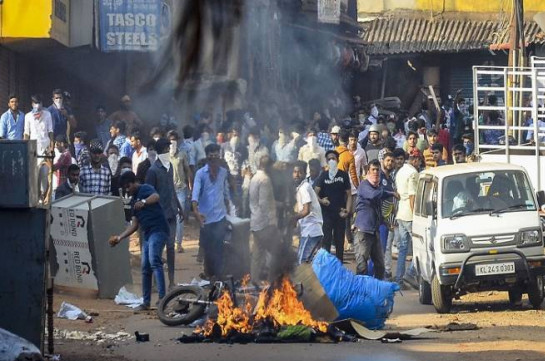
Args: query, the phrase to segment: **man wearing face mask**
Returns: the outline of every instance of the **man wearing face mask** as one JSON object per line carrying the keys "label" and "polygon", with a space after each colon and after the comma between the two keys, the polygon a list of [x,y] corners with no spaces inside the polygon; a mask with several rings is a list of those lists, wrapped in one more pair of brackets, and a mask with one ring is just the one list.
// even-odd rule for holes
{"label": "man wearing face mask", "polygon": [[55,89],[52,93],[53,104],[47,108],[51,115],[53,124],[54,136],[61,135],[68,137],[67,133],[68,131],[68,122],[71,121],[70,124],[71,129],[75,129],[77,125],[75,122],[75,118],[71,117],[69,111],[64,107],[63,102],[63,93],[61,89]]}
{"label": "man wearing face mask", "polygon": [[140,129],[142,125],[142,122],[138,115],[132,110],[132,101],[129,95],[124,95],[120,101],[120,109],[111,114],[108,118],[113,122],[122,121],[125,123],[128,131],[130,134],[135,129]]}
{"label": "man wearing face mask", "polygon": [[[32,103],[32,110],[25,115],[24,134],[24,140],[36,140],[37,146],[37,155],[51,154],[53,152],[54,140],[54,133],[52,120],[50,112],[42,107],[42,101],[40,95],[34,95],[31,97]],[[38,158],[38,165],[42,163],[42,159]]]}
{"label": "man wearing face mask", "polygon": [[[191,189],[193,181],[192,180],[192,174],[188,163],[186,153],[180,152],[178,148],[179,136],[177,132],[173,130],[170,130],[167,135],[170,145],[169,155],[173,170],[173,178],[176,195],[185,215],[186,204],[188,193]],[[182,246],[184,225],[184,218],[180,217],[177,217],[177,221],[175,242],[177,246],[178,253],[185,252]]]}
{"label": "man wearing face mask", "polygon": [[117,169],[119,165],[119,152],[118,148],[114,145],[113,144],[108,147],[107,152],[107,157],[108,165],[113,176],[117,171]]}
{"label": "man wearing face mask", "polygon": [[305,145],[299,150],[298,159],[299,160],[309,163],[313,159],[317,159],[320,163],[321,167],[326,167],[327,163],[325,156],[325,150],[318,145],[318,141],[315,130],[309,130],[307,133],[307,139],[306,137],[307,144]]}
{"label": "man wearing face mask", "polygon": [[79,185],[81,193],[85,193],[97,195],[109,195],[111,191],[111,173],[109,168],[103,164],[103,150],[102,145],[98,139],[94,139],[90,143],[91,163],[81,168]]}
{"label": "man wearing face mask", "polygon": [[74,148],[74,157],[79,167],[81,168],[89,164],[91,158],[90,154],[89,149],[86,143],[87,135],[85,132],[81,131],[74,134],[74,140],[73,144]]}
{"label": "man wearing face mask", "polygon": [[207,145],[212,144],[211,135],[213,130],[207,126],[202,126],[202,129],[200,133],[200,137],[194,143],[195,155],[197,164],[206,158],[205,149]]}
{"label": "man wearing face mask", "polygon": [[160,204],[164,211],[167,222],[169,226],[169,238],[167,242],[167,259],[169,286],[169,290],[176,285],[174,280],[175,272],[175,246],[176,224],[177,216],[184,219],[184,212],[182,206],[179,201],[175,191],[173,169],[170,159],[170,142],[162,137],[154,144],[157,152],[157,161],[151,166],[146,175],[145,183],[154,187],[160,196]]}
{"label": "man wearing face mask", "polygon": [[281,126],[278,132],[278,139],[273,142],[271,149],[271,160],[286,163],[293,163],[296,159],[296,150],[294,142],[292,142],[291,136],[285,127]]}
{"label": "man wearing face mask", "polygon": [[450,144],[456,144],[461,143],[461,139],[463,132],[465,124],[464,118],[467,111],[465,99],[461,95],[462,89],[457,91],[454,101],[454,105],[450,113]]}
{"label": "man wearing face mask", "polygon": [[269,152],[265,145],[261,144],[260,137],[260,133],[259,128],[255,127],[250,129],[248,139],[248,158],[246,163],[243,167],[250,171],[250,176],[256,173],[258,168],[258,164],[261,157],[265,155],[269,155]]}
{"label": "man wearing face mask", "polygon": [[291,143],[294,149],[293,156],[294,157],[293,161],[295,161],[301,147],[305,145],[306,144],[306,140],[302,136],[305,131],[305,129],[304,125],[300,120],[296,119],[291,122],[295,125],[292,126],[291,137]]}
{"label": "man wearing face mask", "polygon": [[[132,170],[132,163],[130,158],[123,157],[119,159],[117,167],[115,172],[112,172],[112,178],[111,185],[112,183],[111,191],[113,196],[122,196],[123,192],[119,184],[120,176],[125,173]],[[127,220],[128,222],[130,219],[130,214]]]}
{"label": "man wearing face mask", "polygon": [[146,144],[147,152],[147,158],[138,165],[137,170],[136,177],[140,183],[145,183],[146,175],[151,166],[157,161],[157,154],[155,146],[156,141],[152,140]]}
{"label": "man wearing face mask", "polygon": [[321,206],[323,218],[323,234],[324,232],[323,246],[330,253],[332,241],[334,241],[336,256],[342,263],[344,254],[344,239],[345,235],[346,219],[352,207],[351,186],[348,174],[338,168],[339,158],[339,154],[335,151],[327,151],[326,156],[328,164],[328,170],[323,172],[319,177],[314,188]]}
{"label": "man wearing face mask", "polygon": [[221,145],[221,155],[227,164],[232,180],[234,184],[234,188],[231,194],[232,201],[239,215],[241,211],[242,201],[242,190],[243,178],[241,173],[243,164],[247,157],[247,148],[242,143],[240,139],[240,133],[238,127],[233,125],[231,128],[229,141]]}

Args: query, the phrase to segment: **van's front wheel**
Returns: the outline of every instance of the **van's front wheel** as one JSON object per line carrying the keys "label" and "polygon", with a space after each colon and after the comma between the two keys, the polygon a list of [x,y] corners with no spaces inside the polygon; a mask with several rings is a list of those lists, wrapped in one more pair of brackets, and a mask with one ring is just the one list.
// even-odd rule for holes
{"label": "van's front wheel", "polygon": [[432,280],[431,286],[431,290],[432,302],[435,308],[438,313],[446,313],[450,312],[452,305],[452,294],[450,289],[446,286],[442,286],[439,282],[439,280],[436,274],[434,274]]}
{"label": "van's front wheel", "polygon": [[530,303],[534,309],[540,309],[541,305],[543,302],[544,297],[543,280],[543,276],[539,275],[529,280],[528,289],[528,297]]}

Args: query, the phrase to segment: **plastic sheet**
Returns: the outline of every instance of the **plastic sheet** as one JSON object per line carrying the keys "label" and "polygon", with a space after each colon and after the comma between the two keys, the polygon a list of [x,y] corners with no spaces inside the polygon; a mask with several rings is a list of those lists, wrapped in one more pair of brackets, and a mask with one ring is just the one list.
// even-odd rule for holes
{"label": "plastic sheet", "polygon": [[369,276],[354,275],[351,271],[342,266],[338,259],[326,251],[322,249],[316,255],[313,261],[312,267],[321,284],[329,298],[335,306],[339,314],[338,319],[345,319],[350,318],[362,321],[368,329],[380,329],[384,327],[385,320],[389,317],[393,309],[395,292],[399,290],[399,286],[394,283],[378,280]]}
{"label": "plastic sheet", "polygon": [[122,305],[126,305],[126,306],[131,308],[135,308],[142,304],[143,304],[143,298],[136,295],[130,292],[123,286],[115,297],[114,302],[117,304]]}

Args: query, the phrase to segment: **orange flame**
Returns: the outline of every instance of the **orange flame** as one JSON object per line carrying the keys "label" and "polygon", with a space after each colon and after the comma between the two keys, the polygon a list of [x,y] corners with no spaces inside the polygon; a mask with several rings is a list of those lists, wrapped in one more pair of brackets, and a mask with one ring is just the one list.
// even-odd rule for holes
{"label": "orange flame", "polygon": [[[241,333],[250,333],[259,322],[266,321],[270,321],[276,327],[295,325],[304,325],[326,332],[327,328],[327,323],[314,320],[308,310],[306,310],[302,302],[297,298],[297,294],[291,282],[288,277],[284,277],[279,287],[271,292],[267,288],[260,292],[256,306],[252,307],[252,296],[244,293],[245,299],[243,307],[235,307],[232,298],[228,292],[224,292],[216,302],[218,309],[218,316],[216,320],[208,320],[203,328],[197,328],[195,332],[210,336],[215,323],[220,326],[222,336],[227,336],[230,332],[235,331]],[[244,287],[249,282],[249,277],[245,277],[242,283]]]}

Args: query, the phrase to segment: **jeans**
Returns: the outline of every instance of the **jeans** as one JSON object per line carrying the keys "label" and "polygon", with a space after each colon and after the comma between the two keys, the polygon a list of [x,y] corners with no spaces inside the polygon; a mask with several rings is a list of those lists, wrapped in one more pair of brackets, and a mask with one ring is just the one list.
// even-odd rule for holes
{"label": "jeans", "polygon": [[155,277],[158,291],[159,299],[163,298],[165,294],[165,282],[162,258],[161,258],[164,247],[169,236],[163,232],[155,232],[143,238],[142,247],[141,272],[142,272],[142,282],[143,302],[146,306],[150,306],[151,299],[152,275]]}
{"label": "jeans", "polygon": [[386,246],[384,257],[385,259],[385,272],[389,274],[393,273],[392,272],[392,246],[394,242],[395,239],[399,239],[399,230],[397,226],[392,230],[389,230]]}
{"label": "jeans", "polygon": [[217,222],[206,224],[201,228],[200,240],[204,253],[204,271],[207,276],[212,277],[221,277],[223,273],[224,242],[227,231],[227,223],[225,218]]}
{"label": "jeans", "polygon": [[[412,247],[412,221],[406,221],[398,220],[399,230],[399,242],[398,246],[399,250],[396,273],[395,279],[397,283],[401,284],[403,282],[403,278],[405,274],[405,267],[407,255],[410,247]],[[415,275],[415,270],[412,262],[408,271],[408,275],[413,276]]]}
{"label": "jeans", "polygon": [[299,243],[298,254],[297,253],[298,264],[310,261],[310,258],[313,252],[319,245],[322,240],[323,236],[310,237],[300,237]]}
{"label": "jeans", "polygon": [[357,230],[354,239],[356,262],[356,274],[361,275],[367,275],[367,267],[369,259],[373,260],[375,278],[380,279],[384,279],[384,256],[382,246],[380,242],[380,239],[377,233],[366,233]]}
{"label": "jeans", "polygon": [[176,218],[168,219],[167,221],[169,228],[169,236],[167,240],[166,246],[167,262],[168,271],[169,289],[175,285],[174,281],[175,267],[175,245],[176,223]]}
{"label": "jeans", "polygon": [[323,248],[330,253],[332,241],[334,242],[336,251],[336,257],[343,263],[344,249],[344,242],[346,223],[346,219],[340,217],[338,214],[334,213],[323,212]]}
{"label": "jeans", "polygon": [[[176,244],[180,247],[182,246],[184,227],[184,220],[182,220],[180,216],[177,216],[176,239],[175,237]],[[185,212],[186,207],[188,187],[185,188],[176,190],[176,194],[179,201],[181,205]]]}

